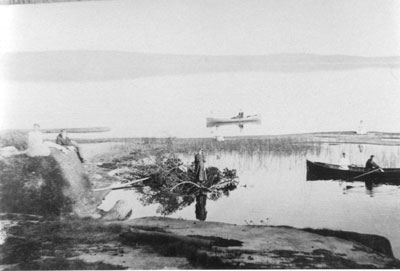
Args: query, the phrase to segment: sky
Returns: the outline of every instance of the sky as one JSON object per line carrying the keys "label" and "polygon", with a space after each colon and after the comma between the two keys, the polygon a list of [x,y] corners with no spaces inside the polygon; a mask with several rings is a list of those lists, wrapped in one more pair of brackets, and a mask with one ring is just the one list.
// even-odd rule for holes
{"label": "sky", "polygon": [[[230,117],[242,109],[249,113],[263,114],[263,125],[246,128],[244,134],[271,134],[355,129],[360,119],[364,120],[370,130],[400,131],[395,124],[400,119],[399,98],[400,74],[398,68],[370,68],[353,71],[317,71],[309,73],[235,72],[223,72],[216,74],[173,75],[119,80],[78,82],[14,81],[0,76],[0,125],[4,128],[28,128],[36,121],[49,128],[76,126],[109,125],[114,131],[110,136],[204,136],[212,134],[205,127],[205,118],[211,116]],[[0,75],[7,67],[1,57],[8,53],[93,50],[150,54],[203,55],[234,55],[309,54],[378,57],[400,56],[400,2],[384,0],[271,0],[267,1],[209,0],[189,1],[127,0],[123,1],[99,1],[28,5],[0,6]],[[239,133],[236,126],[218,132],[232,135]],[[75,66],[76,72],[90,67],[78,62]]]}
{"label": "sky", "polygon": [[2,51],[27,51],[73,49],[121,50],[126,51],[180,54],[263,54],[286,53],[343,54],[369,56],[382,56],[399,55],[400,35],[400,5],[399,1],[381,0],[337,0],[333,1],[309,0],[205,0],[195,1],[173,0],[168,1],[156,0],[127,0],[123,1],[99,1],[28,5],[0,6],[3,30],[9,33],[2,36]]}

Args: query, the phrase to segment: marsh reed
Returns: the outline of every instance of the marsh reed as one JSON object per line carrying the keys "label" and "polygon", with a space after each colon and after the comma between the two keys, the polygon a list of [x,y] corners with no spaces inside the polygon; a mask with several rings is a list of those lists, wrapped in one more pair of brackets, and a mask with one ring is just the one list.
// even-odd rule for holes
{"label": "marsh reed", "polygon": [[214,152],[234,152],[250,154],[259,153],[275,153],[283,155],[290,155],[294,154],[305,153],[311,150],[318,148],[319,144],[315,144],[308,142],[305,138],[277,137],[273,137],[269,138],[237,138],[219,142],[213,139],[177,139],[172,141],[176,152],[185,153],[202,148],[207,152],[211,153]]}
{"label": "marsh reed", "polygon": [[127,151],[137,149],[163,149],[174,152],[191,154],[201,148],[208,153],[229,152],[235,152],[245,154],[268,153],[274,153],[282,155],[304,154],[310,151],[318,151],[320,144],[311,141],[305,137],[273,136],[275,137],[242,137],[230,138],[224,141],[220,142],[212,138],[130,138],[118,138],[87,140],[87,139],[77,140],[81,143],[93,143],[114,142],[116,149]]}

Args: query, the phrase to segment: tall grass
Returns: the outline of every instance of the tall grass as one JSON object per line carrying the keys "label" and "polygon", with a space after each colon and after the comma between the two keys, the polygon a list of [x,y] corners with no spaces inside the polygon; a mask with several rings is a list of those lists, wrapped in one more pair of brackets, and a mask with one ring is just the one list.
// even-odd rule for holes
{"label": "tall grass", "polygon": [[282,155],[303,154],[310,152],[310,151],[319,152],[321,148],[319,143],[315,143],[306,137],[296,136],[291,137],[285,136],[281,137],[277,136],[276,137],[230,138],[225,141],[220,142],[212,138],[125,138],[98,139],[92,140],[87,139],[77,140],[81,143],[90,143],[115,142],[113,149],[115,151],[127,152],[139,149],[163,149],[171,152],[191,154],[201,148],[209,153],[228,152],[236,152],[244,154],[269,153],[274,153]]}
{"label": "tall grass", "polygon": [[173,145],[176,152],[183,153],[189,153],[201,148],[210,153],[223,151],[226,152],[236,152],[245,154],[266,153],[274,153],[282,155],[304,154],[310,151],[314,151],[321,147],[319,144],[315,144],[308,142],[305,138],[275,137],[270,138],[238,138],[221,142],[219,142],[213,139],[179,139],[173,140]]}

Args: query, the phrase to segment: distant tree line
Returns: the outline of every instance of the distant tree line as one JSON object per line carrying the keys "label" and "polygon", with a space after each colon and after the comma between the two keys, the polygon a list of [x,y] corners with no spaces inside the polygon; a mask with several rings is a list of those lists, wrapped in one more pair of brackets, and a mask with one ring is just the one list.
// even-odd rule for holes
{"label": "distant tree line", "polygon": [[35,4],[48,3],[67,2],[86,1],[99,1],[97,0],[0,0],[0,5],[5,5],[24,4]]}

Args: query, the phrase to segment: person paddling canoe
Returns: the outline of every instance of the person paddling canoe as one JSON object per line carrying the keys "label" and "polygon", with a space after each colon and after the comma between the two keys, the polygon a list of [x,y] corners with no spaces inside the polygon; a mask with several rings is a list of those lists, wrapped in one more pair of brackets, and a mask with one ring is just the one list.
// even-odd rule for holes
{"label": "person paddling canoe", "polygon": [[372,159],[374,159],[374,155],[371,155],[369,159],[367,161],[365,167],[365,171],[370,171],[379,169],[382,173],[383,171],[383,169]]}

